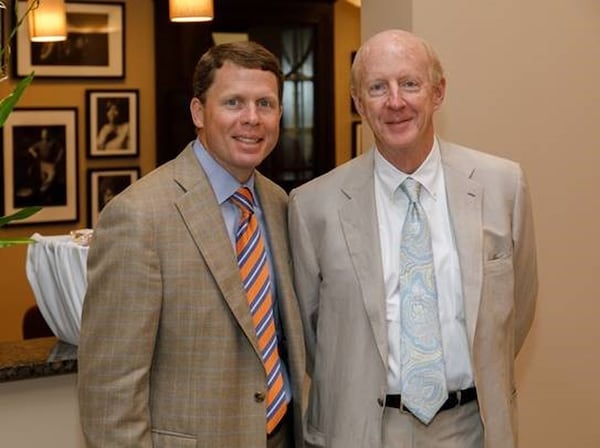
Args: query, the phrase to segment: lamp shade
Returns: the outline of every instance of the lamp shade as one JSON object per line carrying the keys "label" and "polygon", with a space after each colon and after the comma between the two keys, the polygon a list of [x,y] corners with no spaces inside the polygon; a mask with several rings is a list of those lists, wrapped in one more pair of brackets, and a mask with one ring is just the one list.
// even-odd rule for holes
{"label": "lamp shade", "polygon": [[62,41],[66,40],[67,36],[66,9],[64,0],[39,0],[38,6],[32,9],[28,15],[29,33],[31,42],[45,42]]}
{"label": "lamp shade", "polygon": [[170,20],[174,22],[199,22],[212,20],[214,16],[213,7],[213,0],[169,0],[169,6]]}

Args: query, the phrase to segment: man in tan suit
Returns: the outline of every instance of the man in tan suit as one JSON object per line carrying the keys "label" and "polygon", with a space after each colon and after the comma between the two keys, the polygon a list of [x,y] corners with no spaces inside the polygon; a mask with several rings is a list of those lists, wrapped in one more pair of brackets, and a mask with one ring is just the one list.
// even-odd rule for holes
{"label": "man in tan suit", "polygon": [[[84,304],[79,351],[79,400],[82,425],[88,447],[282,447],[302,446],[301,393],[305,369],[301,322],[293,288],[287,234],[287,197],[284,191],[254,169],[274,149],[279,133],[283,80],[277,59],[259,44],[247,42],[214,46],[197,62],[190,111],[199,136],[175,159],[156,169],[109,202],[101,215],[91,243],[88,262],[88,287]],[[264,314],[264,328],[274,328],[268,335],[273,344],[264,349],[263,335],[254,321],[256,309],[251,315],[249,299],[253,284],[242,283],[242,260],[238,261],[238,237],[255,221],[263,253],[260,266],[263,284],[260,309]],[[240,189],[249,195],[254,211],[246,216],[232,198]],[[279,388],[276,402],[270,398],[273,384]],[[268,368],[278,367],[267,376],[266,355],[271,356]]]}
{"label": "man in tan suit", "polygon": [[[529,195],[523,172],[517,163],[442,141],[434,132],[433,116],[444,100],[446,84],[441,65],[430,45],[411,33],[390,29],[373,36],[358,51],[352,69],[352,94],[358,111],[374,133],[374,149],[290,193],[289,217],[296,289],[305,328],[308,373],[312,376],[305,435],[309,446],[336,448],[513,448],[517,446],[516,399],[514,361],[532,324],[537,292],[536,254]],[[402,239],[403,224],[418,215],[420,234]],[[410,369],[431,359],[438,377]],[[417,272],[406,260],[426,259],[425,253],[433,253]],[[412,252],[415,241],[426,235],[429,243]],[[418,327],[427,307],[434,317]],[[410,198],[408,184],[417,185],[417,199]],[[413,341],[403,336],[411,328],[417,327]],[[431,416],[421,416],[423,408],[431,410]],[[431,339],[418,339],[420,331]]]}

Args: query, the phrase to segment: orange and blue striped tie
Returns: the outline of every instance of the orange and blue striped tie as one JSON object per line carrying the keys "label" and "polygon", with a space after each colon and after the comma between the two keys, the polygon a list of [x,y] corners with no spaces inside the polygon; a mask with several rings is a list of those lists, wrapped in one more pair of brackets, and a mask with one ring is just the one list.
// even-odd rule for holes
{"label": "orange and blue striped tie", "polygon": [[229,198],[241,211],[240,223],[236,233],[236,248],[242,281],[247,294],[247,298],[258,341],[258,345],[267,376],[267,433],[271,433],[284,416],[287,408],[287,400],[282,371],[282,363],[279,356],[277,336],[273,311],[272,287],[264,241],[254,211],[254,202],[252,193],[248,187],[241,187]]}

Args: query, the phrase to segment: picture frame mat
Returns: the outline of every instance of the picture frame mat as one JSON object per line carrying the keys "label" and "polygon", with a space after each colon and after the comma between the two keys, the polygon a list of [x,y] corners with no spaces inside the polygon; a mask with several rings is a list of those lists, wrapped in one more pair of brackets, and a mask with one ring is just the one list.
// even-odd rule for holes
{"label": "picture frame mat", "polygon": [[[109,177],[113,176],[117,177],[124,176],[129,176],[130,185],[141,177],[140,167],[122,167],[120,168],[88,168],[87,176],[88,190],[88,224],[90,228],[94,228],[98,220],[101,210],[99,198],[100,194],[100,188],[99,188],[102,177]],[[116,194],[120,193],[123,190],[118,190]]]}
{"label": "picture frame mat", "polygon": [[[15,66],[16,76],[23,77],[35,70],[35,77],[110,77],[121,78],[125,76],[124,14],[124,4],[116,3],[96,3],[66,2],[67,13],[93,14],[104,13],[108,14],[108,46],[109,62],[107,66],[97,66],[47,65],[35,65],[31,64],[32,55],[29,37],[29,25],[26,19],[19,29],[16,36]],[[17,0],[17,10],[18,18],[22,16],[26,10],[27,1]]]}
{"label": "picture frame mat", "polygon": [[[138,142],[139,136],[139,90],[135,89],[125,90],[93,90],[91,89],[86,91],[87,122],[86,127],[88,134],[88,149],[87,153],[89,157],[120,157],[137,156],[139,153],[139,146]],[[128,140],[128,150],[116,149],[109,149],[97,150],[97,138],[98,130],[96,125],[99,121],[98,99],[127,99],[129,107],[128,121],[129,123]]]}
{"label": "picture frame mat", "polygon": [[77,117],[75,108],[63,108],[61,109],[15,109],[9,116],[2,129],[2,141],[3,163],[4,215],[12,214],[21,208],[14,206],[14,175],[13,171],[14,157],[14,144],[12,137],[14,126],[66,126],[65,141],[66,167],[65,171],[66,181],[66,206],[43,206],[41,211],[26,219],[18,222],[18,224],[49,222],[63,222],[76,221],[78,217],[77,182]]}

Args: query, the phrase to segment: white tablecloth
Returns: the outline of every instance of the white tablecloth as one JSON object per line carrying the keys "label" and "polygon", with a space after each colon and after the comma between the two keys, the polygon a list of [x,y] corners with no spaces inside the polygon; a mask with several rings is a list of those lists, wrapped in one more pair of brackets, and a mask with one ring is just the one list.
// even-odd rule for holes
{"label": "white tablecloth", "polygon": [[82,305],[87,285],[86,276],[86,266],[88,247],[77,243],[70,235],[50,236],[44,236],[36,233],[30,237],[38,242],[28,245],[26,268],[26,273],[38,306],[49,327],[59,339],[74,345],[78,344],[80,328]]}

